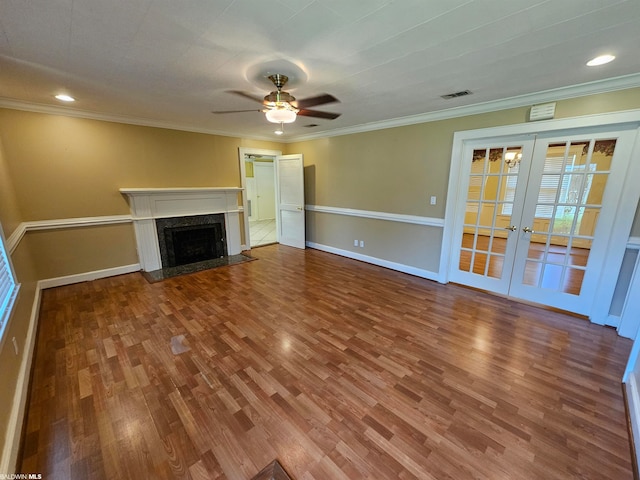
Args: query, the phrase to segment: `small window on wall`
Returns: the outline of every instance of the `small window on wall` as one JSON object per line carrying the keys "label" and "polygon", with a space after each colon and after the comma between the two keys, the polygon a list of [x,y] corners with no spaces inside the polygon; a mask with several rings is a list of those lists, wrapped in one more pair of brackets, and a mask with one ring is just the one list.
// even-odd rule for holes
{"label": "small window on wall", "polygon": [[6,243],[1,224],[0,227],[0,346],[3,342],[6,328],[19,288],[19,284],[16,281],[8,253],[6,249]]}

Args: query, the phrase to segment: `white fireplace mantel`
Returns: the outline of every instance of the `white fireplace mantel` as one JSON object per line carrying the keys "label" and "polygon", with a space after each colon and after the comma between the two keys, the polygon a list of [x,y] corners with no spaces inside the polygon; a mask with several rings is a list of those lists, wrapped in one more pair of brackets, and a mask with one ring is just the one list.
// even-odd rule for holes
{"label": "white fireplace mantel", "polygon": [[238,193],[244,189],[236,187],[203,187],[199,188],[121,188],[120,192],[128,197],[134,225],[140,263],[144,271],[152,271],[162,269],[155,219],[223,213],[225,217],[225,223],[227,250],[228,255],[235,255],[241,252],[240,228],[239,215],[241,209],[238,205]]}

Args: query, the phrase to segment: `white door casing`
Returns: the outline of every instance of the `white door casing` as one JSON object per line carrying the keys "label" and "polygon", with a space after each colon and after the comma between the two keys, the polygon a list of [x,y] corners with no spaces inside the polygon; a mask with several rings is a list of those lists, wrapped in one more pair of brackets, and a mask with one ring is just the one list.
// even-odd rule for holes
{"label": "white door casing", "polygon": [[306,240],[305,229],[304,188],[304,167],[302,154],[276,156],[277,215],[279,234],[279,243],[298,248],[304,249]]}

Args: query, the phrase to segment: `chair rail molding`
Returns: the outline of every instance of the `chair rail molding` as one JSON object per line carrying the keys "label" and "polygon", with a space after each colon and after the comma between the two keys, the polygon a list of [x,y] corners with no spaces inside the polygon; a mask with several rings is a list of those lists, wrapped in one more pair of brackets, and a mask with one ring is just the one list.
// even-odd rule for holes
{"label": "chair rail molding", "polygon": [[421,225],[444,228],[444,219],[411,215],[374,211],[338,207],[314,205],[305,205],[305,210],[313,212],[327,213],[332,214],[349,216],[382,220]]}
{"label": "chair rail molding", "polygon": [[131,215],[113,215],[109,216],[81,217],[72,218],[43,220],[22,222],[18,226],[12,233],[7,240],[7,246],[9,253],[13,253],[26,233],[30,231],[70,228],[94,226],[107,225],[123,223],[129,223],[133,220]]}

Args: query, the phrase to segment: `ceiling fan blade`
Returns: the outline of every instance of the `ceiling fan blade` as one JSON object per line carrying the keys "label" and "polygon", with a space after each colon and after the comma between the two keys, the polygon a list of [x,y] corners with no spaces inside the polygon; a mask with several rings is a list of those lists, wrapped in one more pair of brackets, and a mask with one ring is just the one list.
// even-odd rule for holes
{"label": "ceiling fan blade", "polygon": [[246,92],[235,90],[229,90],[228,93],[231,93],[260,103],[263,103],[264,100],[263,97],[259,97]]}
{"label": "ceiling fan blade", "polygon": [[297,115],[304,116],[328,119],[332,120],[338,118],[342,114],[313,110],[306,109],[302,109],[298,111]]}
{"label": "ceiling fan blade", "polygon": [[234,113],[253,112],[262,112],[262,110],[256,109],[252,109],[248,110],[235,110],[217,111],[213,111],[210,113],[217,114],[223,114]]}
{"label": "ceiling fan blade", "polygon": [[322,105],[330,103],[339,102],[339,100],[333,96],[329,94],[322,94],[317,96],[304,99],[293,102],[297,108],[304,109],[314,106]]}

